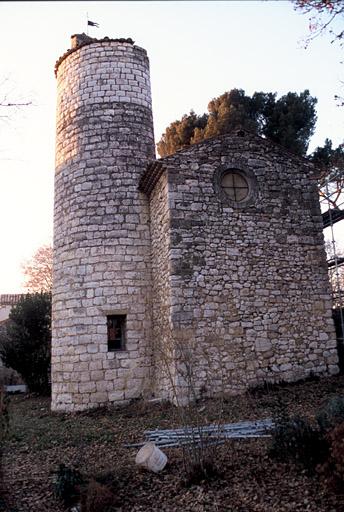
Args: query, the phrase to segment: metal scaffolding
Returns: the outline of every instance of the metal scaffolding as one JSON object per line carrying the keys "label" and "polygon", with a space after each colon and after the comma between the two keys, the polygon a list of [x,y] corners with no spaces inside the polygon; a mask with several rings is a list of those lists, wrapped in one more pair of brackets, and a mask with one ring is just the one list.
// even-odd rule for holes
{"label": "metal scaffolding", "polygon": [[338,249],[335,236],[334,225],[344,219],[344,201],[337,203],[343,199],[343,193],[342,188],[339,182],[334,186],[330,176],[325,179],[325,185],[322,189],[321,194],[321,204],[323,209],[327,208],[323,215],[323,228],[330,228],[330,240],[329,238],[330,249],[328,252],[328,261],[329,277],[331,285],[333,306],[333,316],[335,321],[337,338],[339,360],[339,364],[342,374],[344,371],[344,254],[338,254]]}

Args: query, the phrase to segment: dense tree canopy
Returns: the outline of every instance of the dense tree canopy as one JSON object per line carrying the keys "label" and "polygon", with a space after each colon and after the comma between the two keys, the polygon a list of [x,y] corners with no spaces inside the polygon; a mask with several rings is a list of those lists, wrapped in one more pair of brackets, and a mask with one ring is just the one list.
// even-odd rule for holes
{"label": "dense tree canopy", "polygon": [[276,100],[276,93],[255,92],[252,96],[246,95],[243,89],[233,89],[210,101],[208,108],[208,113],[198,116],[192,111],[181,119],[171,123],[157,145],[159,156],[165,156],[171,154],[178,150],[209,138],[227,133],[236,128],[240,127],[254,132],[282,145],[297,154],[302,155],[306,153],[310,136],[313,134],[316,121],[315,107],[317,100],[309,94],[308,89],[299,94],[291,92]]}
{"label": "dense tree canopy", "polygon": [[51,345],[51,294],[42,293],[25,296],[13,307],[9,316],[9,320],[6,324],[6,330],[1,332],[0,337],[0,355],[5,366],[12,368],[20,374],[30,390],[35,392],[44,393],[49,390],[49,376]]}
{"label": "dense tree canopy", "polygon": [[197,116],[192,110],[189,115],[185,114],[181,120],[173,122],[166,129],[166,130],[157,146],[160,156],[165,156],[173,153],[177,150],[188,146],[193,142],[194,137],[198,130],[202,131],[205,127],[208,119],[208,115]]}

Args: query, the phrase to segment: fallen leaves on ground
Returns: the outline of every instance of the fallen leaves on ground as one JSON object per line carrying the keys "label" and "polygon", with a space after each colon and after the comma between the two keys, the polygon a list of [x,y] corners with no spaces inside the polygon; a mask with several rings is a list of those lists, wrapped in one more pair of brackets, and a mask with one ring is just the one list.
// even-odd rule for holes
{"label": "fallen leaves on ground", "polygon": [[[145,430],[173,428],[180,426],[176,409],[171,405],[135,401],[125,407],[94,410],[88,413],[62,414],[51,413],[49,399],[23,395],[11,397],[10,406],[10,431],[5,448],[3,463],[6,508],[0,509],[7,512],[66,512],[53,493],[53,473],[61,463],[79,470],[88,478],[111,473],[116,485],[117,512],[178,512],[344,512],[344,503],[339,495],[335,495],[315,476],[310,476],[300,468],[288,462],[277,462],[267,456],[268,439],[231,440],[216,451],[216,462],[220,471],[217,477],[190,487],[183,486],[183,460],[181,450],[177,448],[163,449],[170,460],[164,471],[158,474],[142,470],[135,465],[136,449],[123,447],[124,443],[143,442]],[[224,423],[273,417],[282,404],[290,414],[299,414],[312,418],[323,401],[330,396],[344,393],[344,377],[338,376],[321,380],[254,390],[240,396],[226,398],[224,402],[205,400],[196,405],[204,425],[216,420],[222,407],[221,415]]]}

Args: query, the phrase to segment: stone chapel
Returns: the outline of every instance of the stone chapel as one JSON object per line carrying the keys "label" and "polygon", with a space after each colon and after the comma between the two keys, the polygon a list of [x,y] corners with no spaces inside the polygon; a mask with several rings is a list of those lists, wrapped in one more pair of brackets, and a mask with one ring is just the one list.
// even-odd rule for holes
{"label": "stone chapel", "polygon": [[52,409],[63,411],[79,410],[140,397],[167,398],[182,403],[190,394],[190,383],[194,397],[219,392],[238,393],[263,382],[294,381],[312,374],[333,374],[338,372],[336,344],[322,228],[322,219],[312,164],[265,139],[242,130],[204,141],[160,159],[155,159],[149,68],[147,53],[128,39],[94,39],[83,34],[72,36],[72,47],[56,62],[57,90],[57,118],[54,231],[53,335],[52,348]]}

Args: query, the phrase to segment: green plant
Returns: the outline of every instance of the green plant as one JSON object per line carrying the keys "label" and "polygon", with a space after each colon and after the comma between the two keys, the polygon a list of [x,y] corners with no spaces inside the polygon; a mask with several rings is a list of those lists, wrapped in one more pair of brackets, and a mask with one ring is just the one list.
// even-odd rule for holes
{"label": "green plant", "polygon": [[344,396],[336,395],[326,401],[324,405],[320,408],[316,417],[318,423],[320,428],[325,431],[328,431],[332,429],[337,425],[344,422]]}
{"label": "green plant", "polygon": [[42,394],[49,393],[49,378],[51,343],[51,295],[47,293],[36,293],[38,294],[28,295],[20,300],[12,309],[7,323],[5,332],[0,333],[0,355],[5,365],[17,371],[22,377],[28,386],[30,390]]}
{"label": "green plant", "polygon": [[80,485],[84,483],[84,479],[80,472],[63,464],[60,464],[59,467],[54,476],[54,491],[56,496],[63,501],[66,506],[72,505],[77,499],[80,494]]}
{"label": "green plant", "polygon": [[301,464],[309,471],[313,471],[318,464],[324,462],[328,454],[328,442],[322,432],[318,429],[313,427],[306,419],[296,416],[292,418],[285,416],[277,421],[274,431],[272,433],[272,442],[269,451],[270,456],[282,460],[293,460]]}

